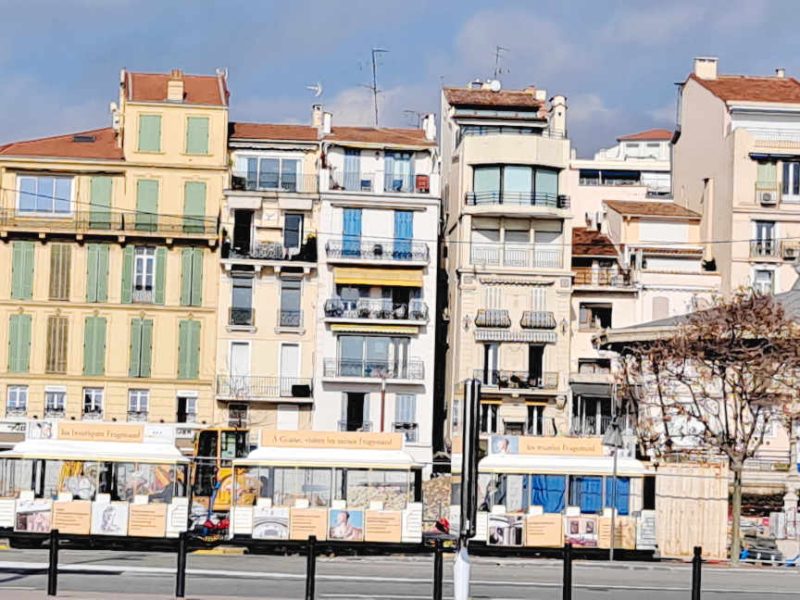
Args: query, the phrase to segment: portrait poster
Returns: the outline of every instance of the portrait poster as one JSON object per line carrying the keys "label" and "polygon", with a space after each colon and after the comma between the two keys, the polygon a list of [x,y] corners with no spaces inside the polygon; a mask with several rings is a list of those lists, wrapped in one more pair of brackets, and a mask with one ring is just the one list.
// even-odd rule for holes
{"label": "portrait poster", "polygon": [[328,539],[340,541],[364,541],[364,511],[358,510],[333,509],[329,511],[328,530]]}
{"label": "portrait poster", "polygon": [[489,514],[488,519],[488,544],[496,546],[522,546],[523,542],[524,520],[524,515],[500,514]]}
{"label": "portrait poster", "polygon": [[112,502],[106,503],[92,502],[92,512],[91,535],[125,536],[128,532],[128,502]]}
{"label": "portrait poster", "polygon": [[269,507],[256,505],[252,510],[253,518],[253,524],[252,535],[253,539],[289,539],[289,508],[283,507]]}
{"label": "portrait poster", "polygon": [[47,499],[27,499],[25,500],[19,499],[16,506],[15,531],[26,532],[49,533],[51,528],[52,512],[52,501]]}

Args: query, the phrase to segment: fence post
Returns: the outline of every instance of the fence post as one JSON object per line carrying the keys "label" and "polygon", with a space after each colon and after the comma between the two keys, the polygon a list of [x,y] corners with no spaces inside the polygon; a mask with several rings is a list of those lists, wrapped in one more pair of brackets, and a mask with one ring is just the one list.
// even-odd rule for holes
{"label": "fence post", "polygon": [[691,600],[701,600],[701,589],[702,553],[702,549],[699,545],[693,548],[692,571],[692,585]]}
{"label": "fence post", "polygon": [[563,554],[563,572],[562,595],[562,600],[572,600],[572,545],[568,543],[564,545]]}
{"label": "fence post", "polygon": [[48,578],[47,591],[47,596],[57,596],[58,565],[59,535],[58,529],[52,529],[50,533],[49,550]]}
{"label": "fence post", "polygon": [[305,600],[314,600],[315,596],[315,580],[316,558],[316,536],[311,535],[308,539],[307,550],[307,564]]}
{"label": "fence post", "polygon": [[187,532],[183,531],[179,534],[178,542],[176,584],[175,596],[178,598],[185,598],[185,592],[186,571],[187,555]]}
{"label": "fence post", "polygon": [[442,600],[443,596],[443,564],[442,543],[441,539],[436,539],[435,543],[434,556],[433,594],[433,600]]}

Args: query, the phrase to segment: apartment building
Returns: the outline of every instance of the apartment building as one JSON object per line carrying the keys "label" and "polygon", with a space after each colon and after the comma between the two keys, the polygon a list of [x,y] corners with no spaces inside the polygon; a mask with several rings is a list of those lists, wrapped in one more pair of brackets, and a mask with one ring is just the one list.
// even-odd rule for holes
{"label": "apartment building", "polygon": [[702,215],[702,237],[705,242],[705,259],[715,263],[722,276],[723,291],[727,293],[741,286],[751,286],[765,292],[782,292],[792,288],[796,278],[793,264],[798,256],[800,236],[800,83],[778,68],[773,76],[724,75],[719,73],[717,58],[695,58],[693,71],[679,87],[677,128],[673,154],[673,188],[676,201]]}
{"label": "apartment building", "polygon": [[321,148],[317,319],[312,325],[316,327],[313,429],[318,430],[365,431],[395,431],[405,433],[406,448],[417,460],[430,464],[432,459],[433,400],[437,258],[436,253],[439,218],[439,166],[434,117],[426,115],[420,129],[390,129],[333,126],[331,113],[321,113]]}
{"label": "apartment building", "polygon": [[[219,296],[216,396],[221,413],[230,425],[287,430],[311,428],[313,399],[312,389],[317,321],[317,224],[319,216],[318,168],[320,155],[319,129],[315,126],[248,123],[231,123],[229,142],[231,174],[222,209],[222,248],[219,265]],[[321,107],[315,107],[314,115],[321,120]]]}
{"label": "apartment building", "polygon": [[464,380],[475,377],[482,382],[480,425],[482,434],[502,433],[534,435],[555,435],[569,432],[568,384],[571,275],[569,245],[572,230],[569,197],[565,195],[571,147],[566,135],[566,99],[558,95],[549,100],[544,89],[504,90],[498,81],[475,82],[463,88],[443,88],[441,99],[441,137],[445,256],[444,261],[449,281],[446,393],[451,431],[458,431]]}
{"label": "apartment building", "polygon": [[226,75],[145,74],[122,70],[119,85],[119,101],[112,105],[111,127],[0,146],[0,278],[7,283],[0,287],[0,363],[5,424],[39,418],[208,424],[215,421],[213,390],[217,295],[217,218],[227,171],[228,96]]}

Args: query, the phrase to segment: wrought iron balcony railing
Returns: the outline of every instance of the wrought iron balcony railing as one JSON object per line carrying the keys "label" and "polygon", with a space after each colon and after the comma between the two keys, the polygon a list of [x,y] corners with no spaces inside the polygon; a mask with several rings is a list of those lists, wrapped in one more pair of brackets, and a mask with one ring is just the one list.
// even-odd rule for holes
{"label": "wrought iron balcony railing", "polygon": [[428,307],[422,300],[413,299],[406,303],[396,303],[389,299],[382,299],[362,298],[355,300],[345,300],[338,297],[327,299],[324,306],[325,316],[329,318],[358,319],[372,320],[376,319],[393,320],[428,321]]}
{"label": "wrought iron balcony railing", "polygon": [[337,422],[339,431],[366,432],[372,431],[372,423],[368,421],[341,420]]}
{"label": "wrought iron balcony railing", "polygon": [[511,326],[511,318],[507,309],[478,309],[475,319],[475,326],[478,327],[508,328]]}
{"label": "wrought iron balcony railing", "polygon": [[317,245],[315,237],[311,237],[299,247],[287,247],[279,242],[254,242],[247,248],[222,244],[222,259],[245,259],[278,261],[317,262]]}
{"label": "wrought iron balcony railing", "polygon": [[360,237],[350,236],[344,236],[343,238],[333,239],[326,243],[326,253],[329,258],[343,258],[357,260],[415,261],[429,261],[429,251],[427,243],[401,239],[373,241],[364,241]]}
{"label": "wrought iron balcony railing", "polygon": [[228,324],[234,326],[253,326],[255,321],[255,308],[231,307],[229,310],[229,315]]}
{"label": "wrought iron balcony railing", "polygon": [[217,375],[217,396],[245,401],[251,399],[282,398],[310,398],[312,393],[312,378],[238,375],[228,375]]}
{"label": "wrought iron balcony railing", "polygon": [[131,411],[129,410],[127,414],[127,420],[133,422],[146,422],[148,419],[148,411]]}
{"label": "wrought iron balcony railing", "polygon": [[556,322],[554,314],[549,311],[524,311],[520,323],[521,327],[525,329],[554,329],[556,326]]}
{"label": "wrought iron balcony railing", "polygon": [[621,287],[627,287],[631,285],[631,278],[629,273],[614,269],[603,268],[595,269],[588,267],[573,267],[574,281],[574,285]]}
{"label": "wrought iron balcony railing", "polygon": [[335,191],[389,193],[426,194],[430,192],[430,174],[416,174],[402,173],[404,174],[345,171],[332,171],[330,177],[329,189]]}
{"label": "wrought iron balcony railing", "polygon": [[466,192],[466,204],[471,206],[492,205],[530,206],[551,208],[566,209],[570,208],[570,198],[566,195],[542,192],[522,191],[507,191],[494,190],[490,191]]}
{"label": "wrought iron balcony railing", "polygon": [[302,327],[303,321],[303,312],[300,310],[293,310],[279,309],[278,314],[278,326],[282,328],[298,328]]}
{"label": "wrought iron balcony railing", "polygon": [[538,374],[525,371],[495,370],[475,369],[473,376],[480,381],[484,386],[493,388],[504,389],[558,389],[558,372],[543,372]]}

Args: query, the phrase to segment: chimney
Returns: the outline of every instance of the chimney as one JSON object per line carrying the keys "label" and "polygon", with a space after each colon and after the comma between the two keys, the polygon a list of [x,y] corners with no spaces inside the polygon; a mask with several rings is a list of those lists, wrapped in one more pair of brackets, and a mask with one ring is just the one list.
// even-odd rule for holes
{"label": "chimney", "polygon": [[786,72],[785,68],[780,67],[775,69],[775,76],[778,78],[784,79],[786,76]]}
{"label": "chimney", "polygon": [[694,65],[693,72],[696,77],[707,80],[713,80],[717,79],[718,58],[714,57],[694,57]]}
{"label": "chimney", "polygon": [[421,126],[424,132],[426,140],[431,141],[435,141],[436,137],[436,130],[435,115],[432,113],[428,113],[423,117],[422,121]]}
{"label": "chimney", "polygon": [[535,89],[534,94],[535,99],[543,102],[547,100],[547,94],[545,89]]}
{"label": "chimney", "polygon": [[323,118],[323,108],[321,104],[312,104],[311,121],[311,126],[319,130],[322,126]]}
{"label": "chimney", "polygon": [[170,74],[170,77],[167,84],[167,101],[172,102],[183,102],[184,98],[184,87],[183,74],[180,69],[173,69]]}
{"label": "chimney", "polygon": [[549,122],[549,127],[551,131],[561,133],[566,135],[566,129],[567,125],[566,120],[566,114],[567,110],[566,97],[562,95],[557,95],[550,99]]}
{"label": "chimney", "polygon": [[322,120],[322,135],[329,135],[332,130],[332,113],[328,112],[324,112]]}

